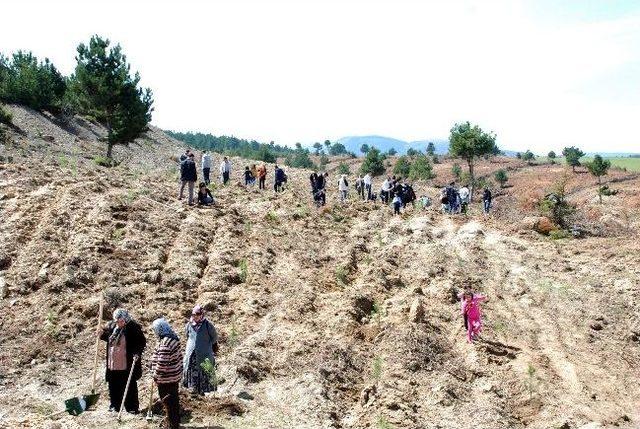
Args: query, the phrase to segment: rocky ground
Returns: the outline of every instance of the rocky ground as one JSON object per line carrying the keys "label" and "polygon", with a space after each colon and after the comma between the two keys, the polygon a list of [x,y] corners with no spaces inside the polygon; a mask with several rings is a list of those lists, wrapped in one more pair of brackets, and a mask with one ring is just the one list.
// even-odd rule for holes
{"label": "rocky ground", "polygon": [[[333,192],[328,207],[319,210],[310,204],[307,171],[289,169],[290,187],[280,195],[242,186],[235,181],[213,191],[220,204],[211,209],[189,207],[177,200],[175,156],[185,149],[156,129],[128,148],[117,148],[116,157],[123,161],[117,168],[103,168],[92,160],[104,151],[101,127],[77,119],[68,124],[13,106],[16,127],[0,153],[0,295],[0,428],[153,428],[140,416],[129,415],[118,425],[102,399],[95,411],[52,419],[45,416],[62,408],[64,399],[90,391],[95,339],[95,317],[101,292],[107,299],[106,318],[114,306],[125,306],[149,333],[149,350],[155,343],[148,326],[155,317],[166,316],[180,334],[193,304],[202,303],[221,334],[219,374],[225,380],[216,394],[198,401],[183,394],[184,428],[524,428],[637,427],[640,423],[640,388],[637,381],[640,353],[640,245],[638,241],[638,177],[621,171],[611,172],[619,193],[597,205],[594,181],[585,174],[570,177],[570,195],[593,234],[579,239],[553,240],[530,230],[521,220],[533,214],[528,199],[544,191],[566,170],[561,166],[529,166],[518,161],[482,162],[479,171],[509,167],[512,187],[498,192],[495,215],[485,219],[474,205],[469,216],[446,216],[433,209],[424,211],[409,209],[399,218],[388,208],[353,200],[341,205]],[[489,298],[484,306],[485,332],[476,344],[466,344],[455,295],[469,283]],[[449,180],[451,161],[437,165],[438,179],[418,186],[418,193],[436,194],[435,186]],[[141,396],[147,395],[147,373],[141,379]],[[102,382],[98,389],[106,398],[106,386]],[[354,172],[360,160],[350,160]]]}

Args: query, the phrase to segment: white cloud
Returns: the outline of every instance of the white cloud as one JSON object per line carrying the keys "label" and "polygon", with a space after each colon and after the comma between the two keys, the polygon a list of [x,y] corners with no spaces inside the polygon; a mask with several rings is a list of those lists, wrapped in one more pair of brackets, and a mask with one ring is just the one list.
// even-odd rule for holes
{"label": "white cloud", "polygon": [[[0,50],[30,49],[40,56],[49,56],[66,74],[73,69],[75,46],[96,32],[122,44],[135,69],[140,69],[144,84],[154,89],[156,102],[155,123],[165,128],[202,130],[291,144],[299,140],[304,143],[356,134],[381,134],[409,140],[446,136],[454,121],[470,120],[498,133],[501,146],[545,151],[566,144],[576,144],[589,150],[639,150],[632,126],[640,103],[640,93],[623,102],[593,96],[593,85],[610,85],[616,72],[640,60],[639,16],[614,20],[550,25],[534,17],[526,1],[314,1],[136,1],[66,1],[50,2],[25,0],[4,5],[7,16],[30,16],[29,26],[21,19],[9,20],[0,30]],[[639,78],[627,84],[638,87]]]}

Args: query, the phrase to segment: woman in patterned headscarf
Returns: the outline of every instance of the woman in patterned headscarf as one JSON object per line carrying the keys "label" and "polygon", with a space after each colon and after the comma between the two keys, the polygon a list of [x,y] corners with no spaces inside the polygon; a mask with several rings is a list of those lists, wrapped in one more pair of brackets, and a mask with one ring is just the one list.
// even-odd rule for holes
{"label": "woman in patterned headscarf", "polygon": [[158,392],[163,404],[168,425],[165,426],[171,429],[179,429],[180,416],[179,413],[179,396],[178,389],[183,370],[180,342],[177,336],[164,318],[159,318],[154,321],[152,325],[153,330],[159,339],[151,359],[152,376],[158,388]]}
{"label": "woman in patterned headscarf", "polygon": [[201,365],[208,360],[212,369],[215,365],[215,356],[218,351],[218,340],[216,330],[212,323],[205,318],[204,314],[204,310],[200,305],[196,305],[192,311],[192,316],[186,327],[186,334],[187,338],[186,349],[183,363],[184,373],[184,386],[191,389],[193,393],[203,395],[207,392],[216,390],[216,386],[207,372]]}
{"label": "woman in patterned headscarf", "polygon": [[126,411],[133,413],[138,413],[139,407],[137,380],[141,378],[142,372],[140,357],[146,345],[146,339],[139,324],[133,320],[127,311],[123,309],[116,309],[113,314],[113,320],[106,328],[99,328],[99,338],[107,342],[106,375],[105,377],[109,387],[110,403],[110,410],[119,412],[122,401],[128,377],[134,361],[134,356],[137,356],[129,389],[124,404]]}

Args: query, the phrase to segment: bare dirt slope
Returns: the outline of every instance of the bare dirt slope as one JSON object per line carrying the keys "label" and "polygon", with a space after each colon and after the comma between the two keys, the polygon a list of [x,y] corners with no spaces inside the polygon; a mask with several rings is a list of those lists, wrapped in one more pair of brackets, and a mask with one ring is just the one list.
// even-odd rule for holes
{"label": "bare dirt slope", "polygon": [[[62,408],[63,399],[90,391],[98,293],[105,292],[110,306],[124,305],[147,329],[153,319],[164,314],[180,334],[193,303],[203,303],[221,334],[220,374],[225,380],[216,396],[197,401],[183,395],[185,428],[576,428],[591,423],[609,427],[637,427],[640,422],[638,373],[640,353],[640,245],[634,233],[558,241],[516,228],[506,215],[486,219],[473,212],[469,217],[449,217],[434,211],[409,210],[401,217],[392,217],[390,209],[353,200],[342,206],[331,193],[329,206],[321,211],[310,205],[306,171],[290,170],[290,188],[280,196],[235,184],[213,191],[220,204],[214,209],[191,208],[176,200],[176,165],[169,159],[184,149],[156,131],[130,148],[119,148],[118,156],[126,162],[110,170],[95,165],[91,158],[103,149],[94,137],[71,132],[68,143],[55,134],[53,142],[42,140],[26,122],[17,122],[23,134],[2,148],[6,162],[0,165],[0,276],[4,291],[0,304],[0,428],[148,428],[142,417],[127,415],[119,426],[102,399],[97,411],[51,420],[44,416]],[[464,341],[455,294],[468,282],[490,298],[484,307],[486,327],[482,339],[471,346]],[[523,211],[513,196],[505,195],[502,210]],[[14,108],[30,121],[53,122],[34,113]],[[618,200],[610,198],[601,210],[616,214]],[[47,135],[68,132],[54,124]],[[253,399],[238,399],[238,392],[248,392]],[[146,373],[140,387],[144,396],[148,377]]]}

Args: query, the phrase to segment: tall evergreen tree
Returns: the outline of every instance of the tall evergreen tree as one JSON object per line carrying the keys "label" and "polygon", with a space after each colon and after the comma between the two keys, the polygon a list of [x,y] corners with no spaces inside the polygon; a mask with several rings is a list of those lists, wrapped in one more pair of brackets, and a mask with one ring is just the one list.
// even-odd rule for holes
{"label": "tall evergreen tree", "polygon": [[580,158],[584,156],[585,154],[583,151],[576,147],[572,146],[573,147],[565,147],[562,152],[562,153],[566,160],[567,164],[571,166],[574,173],[575,173],[575,167],[580,166]]}
{"label": "tall evergreen tree", "polygon": [[110,47],[110,41],[96,36],[92,37],[88,45],[80,44],[77,49],[78,54],[75,72],[71,79],[72,100],[80,113],[90,115],[94,117],[106,126],[108,132],[107,141],[107,157],[112,159],[112,149],[115,144],[127,144],[142,134],[146,130],[151,118],[153,100],[151,90],[137,87],[141,78],[137,72],[132,78],[130,74],[130,67],[119,45]]}
{"label": "tall evergreen tree", "polygon": [[361,172],[364,174],[369,173],[373,176],[378,176],[384,174],[385,170],[384,161],[384,157],[377,148],[371,148],[367,154],[363,163],[361,167]]}
{"label": "tall evergreen tree", "polygon": [[475,158],[492,154],[496,152],[495,134],[485,132],[477,125],[472,125],[468,122],[457,124],[452,127],[450,135],[450,143],[449,152],[454,156],[460,157],[466,160],[469,170],[470,182],[470,195],[473,195],[475,178],[474,173],[474,164]]}

